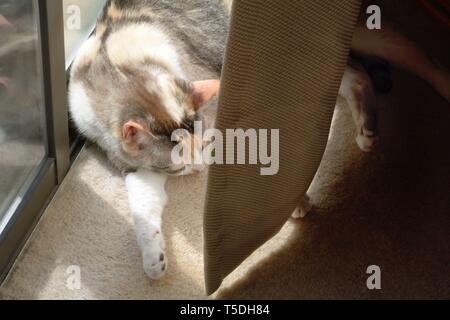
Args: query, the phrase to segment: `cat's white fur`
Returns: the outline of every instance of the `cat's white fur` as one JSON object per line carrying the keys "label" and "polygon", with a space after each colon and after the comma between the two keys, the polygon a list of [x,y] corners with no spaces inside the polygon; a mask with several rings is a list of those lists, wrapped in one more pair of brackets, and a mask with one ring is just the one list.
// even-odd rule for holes
{"label": "cat's white fur", "polygon": [[[169,38],[165,32],[156,26],[151,26],[147,24],[138,24],[128,26],[112,34],[108,39],[106,43],[107,51],[112,62],[119,64],[129,61],[131,63],[144,57],[156,60],[163,64],[175,75],[180,78],[185,78],[180,64],[178,55]],[[123,39],[127,39],[127,43],[123,43]],[[145,38],[145,42],[141,41]]]}
{"label": "cat's white fur", "polygon": [[[179,78],[184,79],[185,77],[181,67],[179,56],[166,33],[158,27],[145,24],[137,24],[128,26],[112,34],[108,39],[106,44],[109,57],[114,64],[132,63],[145,57],[157,61],[168,69],[172,74]],[[159,78],[158,83],[160,83],[160,91],[167,111],[170,115],[172,119],[180,124],[184,116],[184,109],[177,108],[178,102],[172,93],[166,92],[170,86],[164,84],[171,81],[165,73],[161,73],[159,69],[152,70],[153,74]],[[122,39],[127,39],[127,44],[123,43]],[[148,86],[155,85],[149,82]],[[141,39],[146,39],[145,43]]]}
{"label": "cat's white fur", "polygon": [[144,169],[139,170],[126,176],[126,184],[128,192],[129,205],[133,216],[138,243],[142,251],[144,272],[152,279],[157,279],[163,276],[167,267],[167,258],[165,252],[165,244],[161,229],[162,214],[167,201],[167,196],[165,190],[166,175]]}
{"label": "cat's white fur", "polygon": [[[68,97],[70,102],[71,116],[77,125],[79,132],[88,137],[91,141],[95,142],[106,150],[111,150],[115,148],[119,148],[118,144],[109,133],[107,129],[103,127],[93,109],[92,105],[82,82],[73,81],[68,92]],[[76,107],[77,109],[75,113],[72,109]]]}
{"label": "cat's white fur", "polygon": [[[158,83],[161,85],[160,92],[163,102],[164,100],[166,110],[174,121],[179,124],[181,123],[183,118],[184,118],[184,114],[183,109],[177,107],[179,103],[174,95],[169,92],[170,85],[171,79],[167,75],[163,74],[156,74],[158,78]],[[148,83],[149,87],[154,84]],[[174,60],[178,62],[178,59]]]}
{"label": "cat's white fur", "polygon": [[70,106],[76,106],[78,112],[71,112],[71,116],[78,125],[78,130],[83,134],[87,135],[91,139],[95,141],[99,138],[98,131],[104,132],[102,125],[97,119],[97,117],[93,109],[89,98],[82,83],[74,81],[70,87],[69,93]]}
{"label": "cat's white fur", "polygon": [[[94,141],[97,141],[100,137],[99,130],[103,133],[105,131],[101,124],[98,120],[86,91],[82,82],[78,81],[72,80],[69,87],[68,97],[71,116],[77,125],[79,131]],[[97,37],[92,37],[85,41],[80,48],[72,64],[72,73],[90,53],[100,43]]]}
{"label": "cat's white fur", "polygon": [[364,126],[367,117],[367,113],[363,111],[364,107],[372,104],[376,104],[376,96],[370,79],[366,73],[349,64],[346,66],[339,90],[339,96],[344,98],[351,110],[357,134],[356,141],[358,146],[362,151],[367,152],[371,151],[378,141],[378,138],[375,133]]}

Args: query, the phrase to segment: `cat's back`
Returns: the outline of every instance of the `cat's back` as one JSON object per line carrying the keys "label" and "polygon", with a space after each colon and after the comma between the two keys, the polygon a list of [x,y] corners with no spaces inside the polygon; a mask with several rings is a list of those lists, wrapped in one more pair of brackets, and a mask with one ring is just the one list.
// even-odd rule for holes
{"label": "cat's back", "polygon": [[188,80],[200,78],[215,78],[220,74],[226,40],[228,25],[227,8],[218,0],[109,0],[98,20],[95,35],[85,42],[77,54],[72,66],[69,88],[69,102],[72,118],[81,132],[91,139],[98,142],[110,135],[111,128],[117,124],[118,117],[129,104],[129,98],[134,97],[134,82],[126,75],[131,71],[135,75],[152,66],[170,71],[174,76]]}
{"label": "cat's back", "polygon": [[146,24],[158,26],[163,29],[174,43],[188,54],[191,59],[200,64],[209,66],[215,71],[220,72],[223,58],[228,30],[228,9],[222,0],[109,0],[105,6],[102,14],[99,19],[97,30],[106,30],[105,37],[127,26],[135,24]]}

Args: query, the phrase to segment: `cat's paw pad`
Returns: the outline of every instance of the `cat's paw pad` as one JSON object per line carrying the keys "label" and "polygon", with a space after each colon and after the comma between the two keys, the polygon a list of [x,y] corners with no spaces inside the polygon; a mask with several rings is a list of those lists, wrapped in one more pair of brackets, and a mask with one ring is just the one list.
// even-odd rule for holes
{"label": "cat's paw pad", "polygon": [[143,251],[143,263],[144,271],[149,278],[154,279],[158,279],[164,276],[167,269],[167,259],[164,248],[165,248],[165,243],[161,231],[158,229],[154,229],[152,240],[148,244]]}
{"label": "cat's paw pad", "polygon": [[311,205],[309,196],[308,195],[304,195],[300,201],[299,205],[298,206],[295,210],[293,214],[292,213],[292,218],[297,219],[306,217],[306,216],[311,209],[312,209],[312,205]]}
{"label": "cat's paw pad", "polygon": [[379,138],[374,132],[367,130],[363,130],[363,134],[358,134],[357,138],[356,136],[356,141],[359,148],[364,152],[369,152],[373,150],[378,144],[379,142]]}
{"label": "cat's paw pad", "polygon": [[155,280],[163,277],[167,269],[167,261],[165,252],[161,248],[157,249],[155,248],[152,250],[146,250],[143,254],[143,261],[144,271],[148,277]]}

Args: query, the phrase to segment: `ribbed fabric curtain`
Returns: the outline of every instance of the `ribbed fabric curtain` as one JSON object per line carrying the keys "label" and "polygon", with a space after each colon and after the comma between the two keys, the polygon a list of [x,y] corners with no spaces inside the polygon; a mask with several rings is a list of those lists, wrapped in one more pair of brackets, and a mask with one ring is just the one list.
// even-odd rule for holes
{"label": "ribbed fabric curtain", "polygon": [[277,233],[297,206],[299,199],[307,190],[317,170],[325,149],[338,90],[346,62],[353,32],[359,12],[360,0],[295,0],[291,1],[245,0],[234,0],[229,38],[225,58],[216,127],[225,134],[225,129],[279,129],[279,172],[275,175],[261,175],[260,169],[264,165],[211,165],[209,174],[204,217],[204,247],[206,292],[210,295],[217,290],[225,277],[256,249]]}

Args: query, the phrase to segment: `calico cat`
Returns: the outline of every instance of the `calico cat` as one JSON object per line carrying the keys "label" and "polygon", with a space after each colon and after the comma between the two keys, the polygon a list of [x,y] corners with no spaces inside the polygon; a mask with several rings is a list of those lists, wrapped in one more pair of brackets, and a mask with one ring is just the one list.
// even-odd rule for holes
{"label": "calico cat", "polygon": [[[230,1],[208,0],[109,0],[97,24],[96,32],[81,48],[72,66],[69,88],[69,98],[71,115],[81,133],[100,146],[114,165],[124,172],[131,211],[133,215],[139,245],[142,251],[144,271],[151,278],[156,279],[162,276],[167,268],[167,258],[164,251],[164,240],[161,230],[161,215],[167,200],[164,186],[167,175],[183,175],[202,170],[202,166],[187,164],[174,164],[171,159],[172,142],[171,135],[175,129],[184,128],[192,131],[193,122],[199,120],[208,121],[207,112],[213,110],[220,83],[216,80],[198,80],[200,74],[215,79],[219,79],[227,34]],[[361,26],[356,31],[352,48],[359,53],[381,57],[421,76],[431,84],[446,98],[450,99],[448,74],[439,70],[431,63],[417,46],[388,29],[378,32],[371,32]],[[350,105],[357,130],[357,144],[365,152],[372,150],[377,141],[376,98],[371,80],[358,61],[352,59],[346,68],[339,94]],[[295,215],[304,216],[310,208],[306,195]]]}
{"label": "calico cat", "polygon": [[151,278],[156,279],[163,275],[167,267],[167,261],[164,250],[164,240],[161,231],[161,216],[167,197],[164,188],[166,175],[183,175],[202,170],[202,165],[172,164],[171,151],[174,145],[171,139],[172,130],[183,128],[192,131],[194,121],[203,120],[207,127],[207,120],[202,110],[218,92],[219,80],[190,81],[201,75],[208,75],[213,79],[219,79],[228,28],[228,12],[226,3],[212,0],[175,1],[171,0],[112,0],[107,3],[98,21],[95,33],[81,48],[72,66],[69,88],[69,103],[72,118],[81,133],[99,145],[106,153],[110,161],[120,170],[126,173],[126,184],[129,196],[129,203],[134,219],[138,242],[143,254],[144,271]]}

